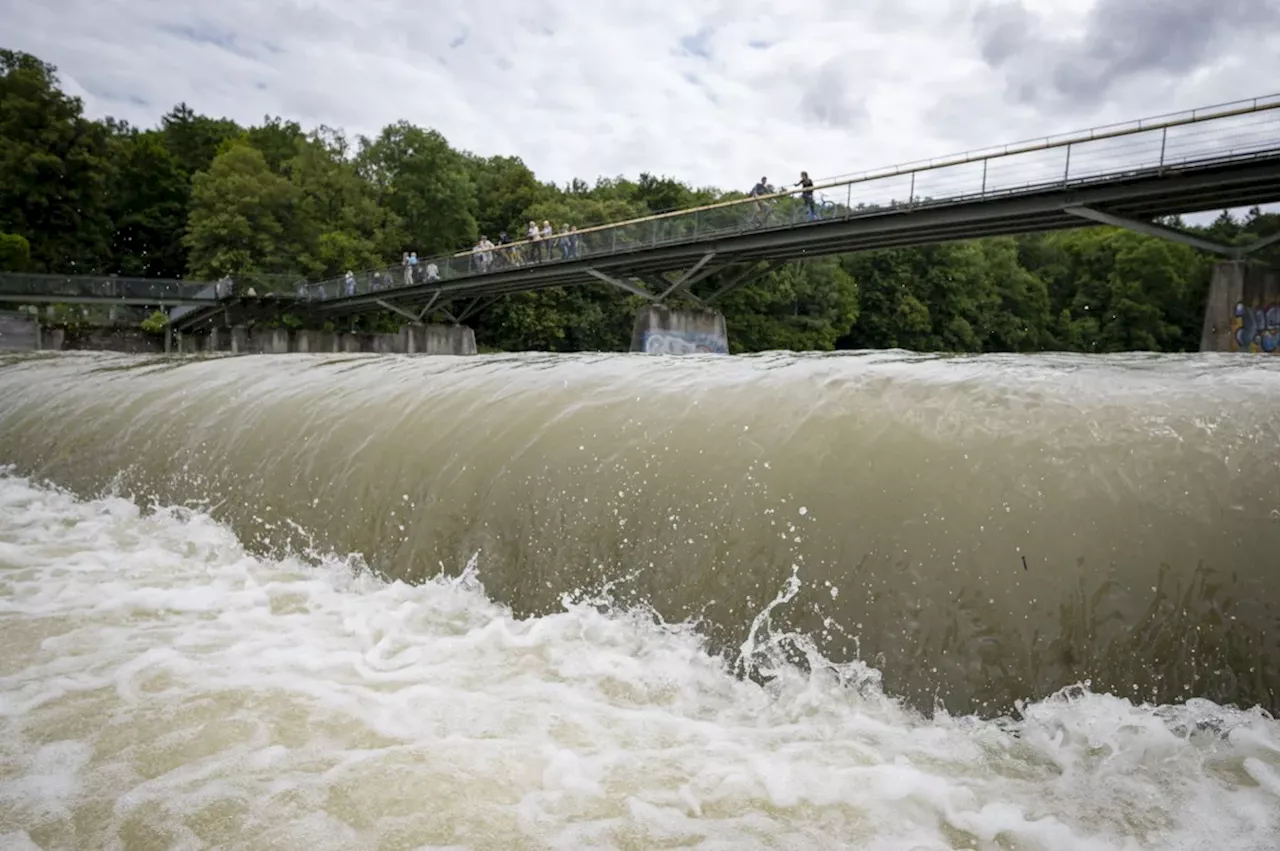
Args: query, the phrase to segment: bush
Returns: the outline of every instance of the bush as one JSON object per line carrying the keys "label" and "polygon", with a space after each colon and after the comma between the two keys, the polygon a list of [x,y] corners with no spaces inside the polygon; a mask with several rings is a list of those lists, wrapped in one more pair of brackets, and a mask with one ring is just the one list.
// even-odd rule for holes
{"label": "bush", "polygon": [[158,334],[163,333],[168,321],[166,314],[162,311],[157,310],[140,323],[140,327],[147,333]]}

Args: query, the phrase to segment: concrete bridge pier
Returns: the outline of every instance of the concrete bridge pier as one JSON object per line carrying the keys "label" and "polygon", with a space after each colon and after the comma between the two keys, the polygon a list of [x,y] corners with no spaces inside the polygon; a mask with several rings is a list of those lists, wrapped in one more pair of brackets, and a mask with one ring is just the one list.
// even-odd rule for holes
{"label": "concrete bridge pier", "polygon": [[439,324],[407,326],[405,352],[432,355],[474,355],[478,353],[473,329],[468,326],[460,324],[445,325]]}
{"label": "concrete bridge pier", "polygon": [[639,312],[634,325],[630,351],[652,354],[728,353],[727,330],[724,315],[710,308],[674,309],[658,304],[651,304]]}
{"label": "concrete bridge pier", "polygon": [[1280,273],[1265,266],[1238,259],[1216,263],[1213,268],[1202,333],[1201,351],[1244,352],[1267,354],[1280,354]]}

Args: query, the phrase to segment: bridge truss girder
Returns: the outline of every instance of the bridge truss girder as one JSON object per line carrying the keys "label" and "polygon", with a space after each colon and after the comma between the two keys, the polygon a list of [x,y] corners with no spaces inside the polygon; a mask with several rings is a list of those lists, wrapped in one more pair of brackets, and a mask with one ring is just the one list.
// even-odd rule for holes
{"label": "bridge truss girder", "polygon": [[1116,215],[1103,211],[1083,206],[1066,208],[1065,212],[1096,223],[1125,229],[1138,233],[1178,243],[1209,252],[1226,256],[1233,260],[1243,260],[1249,255],[1280,241],[1280,232],[1244,246],[1233,246],[1215,242],[1185,231],[1155,222],[1143,221]]}

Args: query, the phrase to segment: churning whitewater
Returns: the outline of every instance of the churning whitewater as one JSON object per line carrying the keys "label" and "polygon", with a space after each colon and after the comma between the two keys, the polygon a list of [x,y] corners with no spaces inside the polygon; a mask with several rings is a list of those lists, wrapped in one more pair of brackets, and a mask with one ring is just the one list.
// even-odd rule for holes
{"label": "churning whitewater", "polygon": [[1263,358],[1152,356],[942,357],[879,353],[734,358],[586,356],[146,358],[103,354],[22,355],[0,360],[0,605],[0,848],[595,848],[1274,849],[1280,838],[1280,537],[1280,368]]}
{"label": "churning whitewater", "polygon": [[1156,708],[1076,688],[1024,707],[1016,720],[920,715],[886,696],[864,666],[828,664],[814,653],[803,668],[787,663],[764,609],[744,654],[770,677],[764,688],[732,674],[687,626],[665,626],[644,610],[570,601],[557,613],[522,620],[484,595],[483,567],[415,584],[374,578],[353,559],[262,558],[249,554],[226,526],[179,507],[145,512],[124,498],[81,499],[7,474],[0,478],[0,755],[0,846],[7,848],[511,848],[1082,849],[1273,848],[1280,831],[1280,725],[1261,710],[1239,711],[1201,700]]}

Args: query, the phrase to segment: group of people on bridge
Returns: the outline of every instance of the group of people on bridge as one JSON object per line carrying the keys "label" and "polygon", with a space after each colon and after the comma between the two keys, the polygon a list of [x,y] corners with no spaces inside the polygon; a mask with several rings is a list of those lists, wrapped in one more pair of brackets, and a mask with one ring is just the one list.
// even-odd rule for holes
{"label": "group of people on bridge", "polygon": [[549,260],[575,259],[579,253],[579,236],[575,226],[564,224],[557,233],[547,219],[543,221],[541,227],[533,220],[529,220],[525,234],[527,242],[515,242],[505,229],[500,232],[496,244],[483,234],[472,249],[472,271],[483,273],[499,269],[516,267]]}
{"label": "group of people on bridge", "polygon": [[[415,250],[403,252],[400,264],[360,274],[348,270],[340,280],[321,283],[299,283],[297,289],[298,299],[312,300],[355,295],[438,281],[464,274],[481,274],[551,261],[576,259],[580,256],[582,235],[574,225],[565,223],[557,231],[548,220],[530,220],[519,240],[503,229],[494,242],[484,233],[470,249],[441,260],[449,267],[443,274],[436,260],[420,260]],[[777,199],[769,197],[780,194],[763,176],[748,194],[753,212],[747,224],[754,227],[765,226],[774,210]],[[807,221],[820,218],[813,182],[806,171],[801,171],[799,180],[791,186],[802,188],[800,194]]]}
{"label": "group of people on bridge", "polygon": [[[753,214],[751,222],[754,225],[762,225],[766,222],[773,210],[774,200],[765,197],[777,194],[776,190],[768,183],[767,177],[762,176],[759,181],[747,195],[758,200],[753,201]],[[810,178],[807,171],[800,171],[800,180],[792,186],[797,187],[803,187],[801,197],[805,208],[808,221],[814,221],[819,217],[814,196],[814,183]]]}

